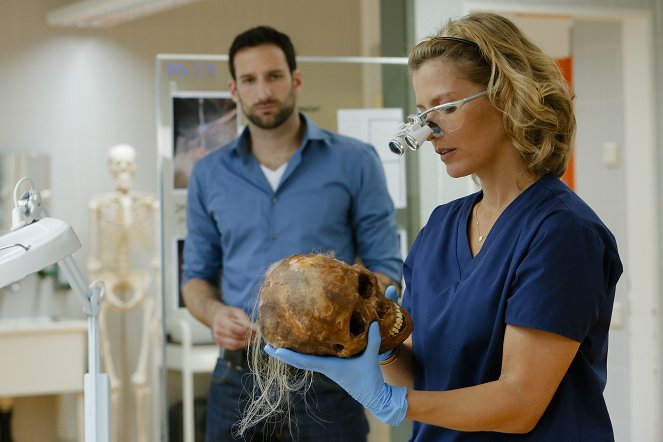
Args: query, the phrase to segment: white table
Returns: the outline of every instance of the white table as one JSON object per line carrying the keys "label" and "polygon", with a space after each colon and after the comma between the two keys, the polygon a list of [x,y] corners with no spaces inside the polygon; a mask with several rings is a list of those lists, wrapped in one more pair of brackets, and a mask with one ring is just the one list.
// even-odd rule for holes
{"label": "white table", "polygon": [[0,318],[0,353],[2,360],[0,367],[0,397],[5,407],[10,406],[13,398],[25,396],[42,395],[57,395],[76,392],[79,411],[78,427],[79,440],[83,440],[82,401],[83,379],[87,362],[87,321],[83,319],[58,319],[47,317],[31,317],[27,318]]}

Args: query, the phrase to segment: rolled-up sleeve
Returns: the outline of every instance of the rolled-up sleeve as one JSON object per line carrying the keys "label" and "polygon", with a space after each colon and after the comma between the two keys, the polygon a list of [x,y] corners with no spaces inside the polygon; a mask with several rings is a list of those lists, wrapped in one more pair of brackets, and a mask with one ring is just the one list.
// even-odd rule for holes
{"label": "rolled-up sleeve", "polygon": [[218,287],[220,283],[220,271],[222,264],[221,237],[212,214],[207,208],[204,182],[206,178],[204,171],[195,171],[190,179],[187,200],[187,235],[185,240],[183,256],[184,258],[182,284],[193,278],[203,279]]}

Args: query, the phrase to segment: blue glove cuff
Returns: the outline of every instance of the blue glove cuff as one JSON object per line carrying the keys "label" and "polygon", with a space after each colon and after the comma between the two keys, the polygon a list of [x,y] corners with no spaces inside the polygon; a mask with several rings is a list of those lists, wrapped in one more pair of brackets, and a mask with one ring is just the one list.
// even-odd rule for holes
{"label": "blue glove cuff", "polygon": [[379,362],[383,362],[387,359],[393,354],[396,349],[397,348],[394,348],[378,355],[378,360]]}
{"label": "blue glove cuff", "polygon": [[393,426],[398,426],[403,420],[406,414],[408,405],[407,400],[407,388],[394,386],[388,384],[384,384],[385,388],[380,396],[378,404],[370,404],[371,406],[367,407],[375,417],[383,422]]}

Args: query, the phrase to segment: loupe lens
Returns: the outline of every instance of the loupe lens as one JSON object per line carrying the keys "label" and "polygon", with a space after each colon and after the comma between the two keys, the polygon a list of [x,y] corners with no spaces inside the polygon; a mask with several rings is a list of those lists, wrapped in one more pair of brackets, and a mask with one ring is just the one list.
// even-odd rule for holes
{"label": "loupe lens", "polygon": [[404,154],[405,150],[405,140],[401,137],[397,137],[389,141],[389,148],[391,152],[399,156]]}
{"label": "loupe lens", "polygon": [[415,150],[415,151],[419,149],[420,145],[417,139],[412,136],[412,135],[409,134],[404,137],[407,145],[411,150]]}
{"label": "loupe lens", "polygon": [[419,148],[428,138],[434,131],[427,125],[423,125],[412,131],[404,137],[407,144],[410,149],[414,150],[418,150]]}

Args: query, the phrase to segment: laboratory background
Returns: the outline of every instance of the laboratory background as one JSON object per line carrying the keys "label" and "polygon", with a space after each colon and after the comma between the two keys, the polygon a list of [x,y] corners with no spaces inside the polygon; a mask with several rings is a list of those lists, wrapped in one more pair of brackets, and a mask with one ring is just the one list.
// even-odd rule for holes
{"label": "laboratory background", "polygon": [[[0,13],[0,235],[10,230],[17,181],[29,175],[49,214],[70,224],[83,244],[73,258],[90,280],[103,279],[108,290],[99,314],[102,369],[111,378],[110,405],[113,441],[199,441],[207,384],[218,353],[208,330],[189,316],[177,290],[185,228],[186,185],[191,166],[211,150],[235,137],[243,124],[227,90],[227,49],[233,37],[249,27],[266,24],[288,33],[294,42],[304,79],[299,109],[324,128],[373,142],[380,155],[395,205],[403,255],[435,206],[475,191],[472,179],[449,179],[431,147],[397,158],[386,145],[403,118],[416,109],[405,63],[408,49],[450,19],[476,10],[505,14],[559,62],[574,91],[578,127],[568,184],[596,211],[616,236],[625,271],[617,287],[611,327],[606,398],[618,442],[655,442],[663,440],[663,258],[663,59],[663,0],[531,0],[509,1],[411,0],[1,0]],[[51,266],[0,289],[0,442],[84,441],[83,376],[87,369],[88,329],[79,298],[57,267]],[[371,418],[370,441],[407,441],[408,423],[392,429]]]}

